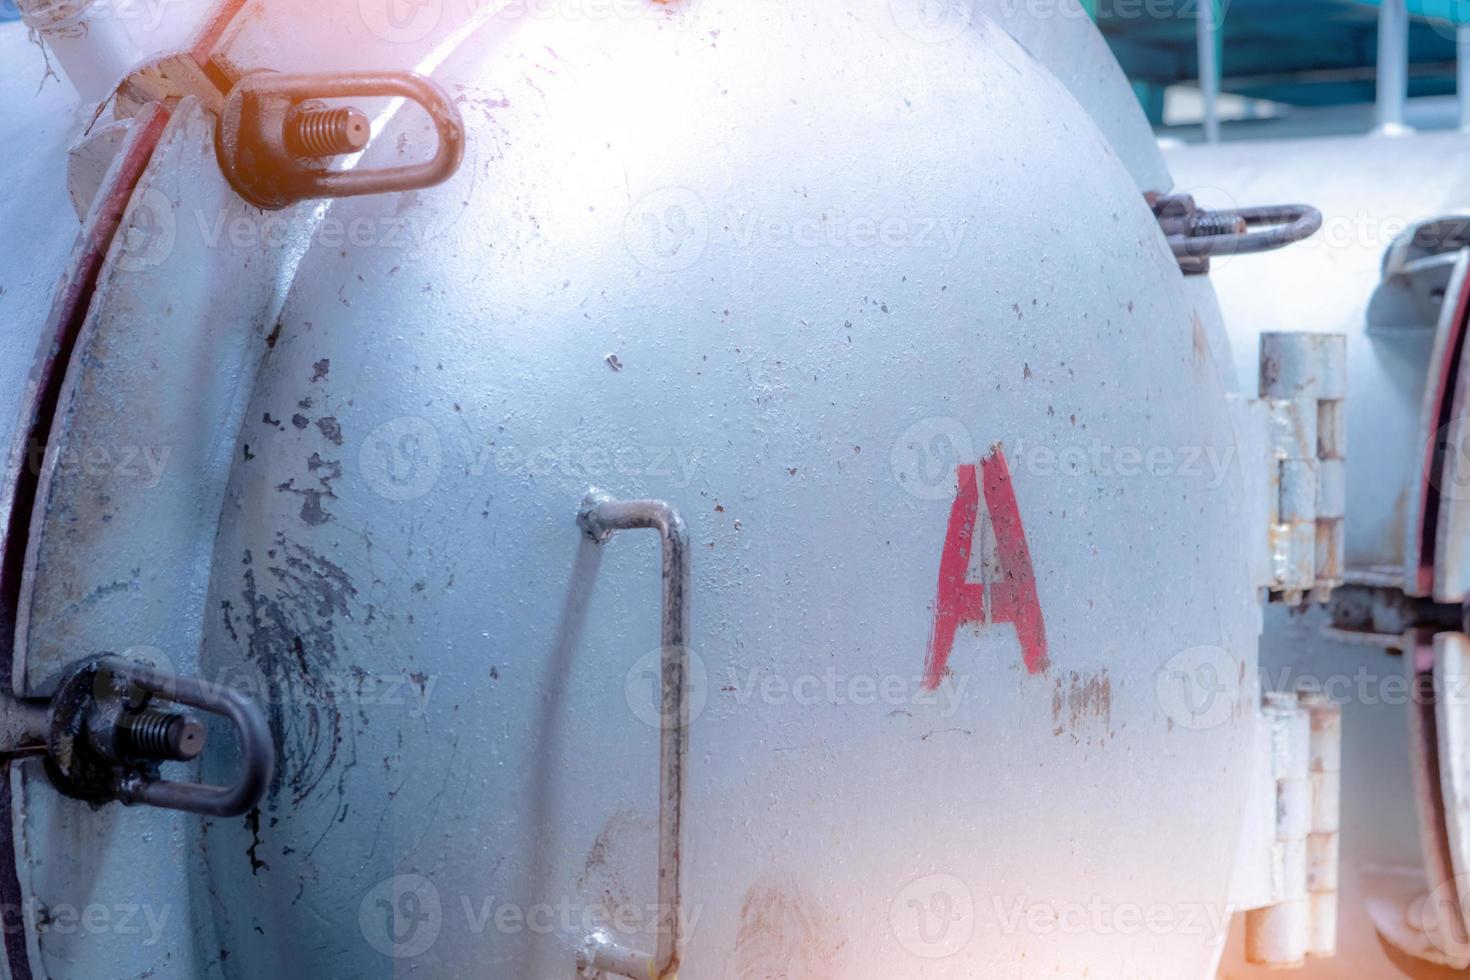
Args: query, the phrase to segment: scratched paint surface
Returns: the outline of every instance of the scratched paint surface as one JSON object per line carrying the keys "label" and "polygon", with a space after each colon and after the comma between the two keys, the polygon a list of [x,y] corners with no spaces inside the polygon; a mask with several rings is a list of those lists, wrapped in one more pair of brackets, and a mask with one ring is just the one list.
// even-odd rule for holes
{"label": "scratched paint surface", "polygon": [[[11,185],[27,187],[27,194],[7,194],[0,206],[0,226],[7,228],[45,227],[58,229],[56,235],[36,236],[13,234],[0,237],[0,320],[8,326],[0,335],[0,391],[7,393],[0,407],[0,432],[12,433],[22,416],[26,380],[44,327],[57,278],[70,256],[78,226],[64,180],[54,180],[55,166],[83,125],[74,90],[58,83],[41,86],[45,67],[36,59],[36,71],[10,70],[0,77],[0,96],[11,110],[0,116],[1,165]],[[34,58],[27,32],[19,24],[0,29],[0,58],[8,65],[30,64]]]}

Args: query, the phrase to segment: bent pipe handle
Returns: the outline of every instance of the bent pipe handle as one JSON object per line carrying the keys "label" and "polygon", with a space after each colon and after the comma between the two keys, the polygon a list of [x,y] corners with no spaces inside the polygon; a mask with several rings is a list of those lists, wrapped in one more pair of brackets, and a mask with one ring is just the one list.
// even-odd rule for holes
{"label": "bent pipe handle", "polygon": [[119,787],[118,800],[128,805],[140,804],[218,817],[241,816],[258,804],[268,788],[274,768],[274,746],[265,716],[255,703],[234,689],[193,679],[165,674],[145,665],[114,658],[107,667],[132,681],[140,688],[168,700],[228,719],[239,735],[242,764],[241,772],[232,785],[224,786],[135,778]]}
{"label": "bent pipe handle", "polygon": [[660,534],[662,575],[660,719],[660,778],[658,900],[659,914],[657,951],[653,955],[627,950],[601,935],[592,937],[582,960],[605,972],[641,980],[670,980],[677,975],[683,953],[683,926],[681,873],[684,807],[690,725],[689,660],[688,656],[690,569],[688,529],[677,509],[663,501],[619,501],[593,490],[585,499],[577,522],[594,541],[605,544],[618,530],[651,529]]}

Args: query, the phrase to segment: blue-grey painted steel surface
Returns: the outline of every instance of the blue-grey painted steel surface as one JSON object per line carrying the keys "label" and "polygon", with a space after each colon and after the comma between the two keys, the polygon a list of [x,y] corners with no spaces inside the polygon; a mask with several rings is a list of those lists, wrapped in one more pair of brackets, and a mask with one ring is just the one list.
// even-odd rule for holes
{"label": "blue-grey painted steel surface", "polygon": [[971,9],[1005,28],[1034,57],[1065,86],[1089,114],[1145,192],[1167,193],[1173,184],[1150,125],[1127,79],[1087,10],[1076,0],[1060,0],[1046,4],[1019,3],[1014,0],[978,0],[971,4],[956,4],[953,9]]}
{"label": "blue-grey painted steel surface", "polygon": [[[57,904],[141,894],[174,910],[165,945],[32,929],[33,962],[49,976],[568,976],[595,928],[646,950],[657,896],[659,581],[653,536],[599,549],[576,524],[588,488],[672,503],[687,519],[692,546],[691,730],[683,860],[688,977],[990,975],[1207,977],[1216,963],[1249,770],[1259,615],[1246,551],[1251,536],[1227,398],[1233,387],[1207,287],[1184,281],[1127,164],[1064,86],[987,18],[938,31],[898,0],[806,9],[760,0],[630,4],[608,18],[496,16],[448,43],[456,21],[375,23],[357,1],[264,12],[231,49],[282,69],[427,66],[457,100],[471,132],[464,168],[443,188],[316,207],[287,226],[310,246],[244,258],[205,235],[221,215],[267,227],[226,196],[211,204],[210,135],[186,104],[148,179],[182,230],[170,251],[192,313],[160,317],[161,291],[122,270],[92,320],[120,332],[117,347],[76,362],[67,419],[131,440],[155,411],[172,432],[194,406],[196,466],[88,514],[106,480],[87,471],[58,481],[35,518],[27,672],[70,645],[157,646],[180,667],[243,685],[270,709],[280,777],[258,815],[186,826],[155,811],[86,811],[26,780],[29,880]],[[1012,624],[964,628],[937,691],[924,689],[941,559],[955,514],[958,470],[1002,451],[1008,460],[1044,620],[1050,668],[1032,674]],[[1098,904],[1122,914],[1162,907],[1190,917],[1191,928],[1054,930],[1034,921]],[[433,146],[425,122],[389,113],[362,165],[416,160]],[[1221,687],[1208,724],[1181,714],[1168,682],[1206,652]],[[92,536],[141,550],[140,588],[95,594],[123,550],[87,551]],[[977,521],[976,580],[1018,573],[996,560],[994,517]],[[170,358],[168,330],[233,356]],[[140,854],[177,862],[119,889]],[[369,49],[325,42],[336,26],[377,39]],[[227,778],[229,753],[207,759],[205,776]],[[177,535],[189,499],[197,533]]]}

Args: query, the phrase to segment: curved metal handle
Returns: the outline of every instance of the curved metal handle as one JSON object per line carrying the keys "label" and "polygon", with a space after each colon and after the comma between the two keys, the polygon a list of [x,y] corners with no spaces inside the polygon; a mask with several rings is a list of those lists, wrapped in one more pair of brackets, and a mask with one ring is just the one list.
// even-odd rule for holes
{"label": "curved metal handle", "polygon": [[[222,171],[242,197],[261,207],[275,210],[303,200],[348,197],[427,188],[448,180],[459,168],[465,151],[465,132],[461,114],[441,87],[415,73],[356,73],[343,75],[281,74],[265,71],[241,78],[225,100],[216,146]],[[427,112],[437,132],[438,143],[434,157],[422,163],[382,169],[327,170],[311,166],[292,150],[292,130],[305,104],[327,99],[396,97],[417,103]]]}
{"label": "curved metal handle", "polygon": [[677,509],[663,501],[618,501],[594,490],[587,495],[577,521],[592,539],[604,544],[618,530],[655,529],[661,537],[662,582],[661,645],[661,710],[658,904],[659,912],[657,952],[651,954],[625,949],[603,933],[590,937],[580,966],[638,980],[669,980],[676,976],[683,956],[681,869],[682,833],[690,726],[689,657],[688,653],[690,569],[687,527]]}
{"label": "curved metal handle", "polygon": [[226,786],[174,782],[134,775],[122,781],[118,788],[118,799],[127,805],[144,804],[162,808],[223,817],[244,815],[260,802],[269,784],[274,766],[274,748],[268,724],[260,708],[238,691],[196,679],[166,675],[144,665],[115,659],[107,665],[129,679],[141,690],[158,695],[168,701],[192,707],[228,719],[235,728],[240,740],[242,768],[233,784]]}

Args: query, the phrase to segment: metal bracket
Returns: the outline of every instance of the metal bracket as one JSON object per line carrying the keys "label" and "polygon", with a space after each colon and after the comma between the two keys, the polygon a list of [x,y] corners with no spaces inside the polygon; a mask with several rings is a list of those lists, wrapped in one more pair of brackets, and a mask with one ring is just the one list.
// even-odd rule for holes
{"label": "metal bracket", "polygon": [[115,94],[113,113],[116,120],[131,119],[150,103],[175,102],[191,96],[197,98],[213,113],[219,114],[223,107],[225,94],[194,57],[187,53],[174,53],[157,58],[138,67],[120,84]]}
{"label": "metal bracket", "polygon": [[[423,189],[445,182],[458,170],[465,150],[465,131],[460,113],[444,91],[430,80],[412,73],[363,73],[340,75],[284,74],[262,71],[242,77],[225,99],[217,136],[217,152],[222,171],[240,196],[263,209],[277,210],[303,200],[337,198]],[[426,110],[437,132],[438,144],[434,156],[424,163],[381,169],[326,170],[319,161],[326,157],[361,151],[366,143],[365,118],[354,110],[339,110],[331,133],[318,132],[327,117],[319,107],[322,99],[393,97],[415,102]]]}
{"label": "metal bracket", "polygon": [[593,934],[579,953],[578,966],[583,972],[594,970],[635,980],[671,980],[677,975],[683,954],[681,860],[690,717],[688,648],[690,572],[688,532],[682,517],[672,505],[661,501],[618,501],[594,489],[585,499],[577,521],[592,540],[605,544],[617,530],[656,529],[661,539],[663,597],[661,619],[661,706],[658,904],[659,911],[657,951],[652,955],[622,947],[604,933]]}
{"label": "metal bracket", "polygon": [[1410,227],[1397,237],[1383,255],[1381,281],[1369,303],[1367,315],[1369,333],[1434,331],[1439,324],[1452,287],[1465,249],[1470,246],[1470,216],[1446,215],[1424,221]]}
{"label": "metal bracket", "polygon": [[1335,590],[1328,606],[1331,624],[1322,631],[1334,640],[1352,645],[1375,647],[1397,653],[1410,652],[1422,635],[1464,631],[1470,628],[1469,610],[1462,604],[1437,602],[1431,598],[1408,596],[1400,584],[1376,584],[1369,581],[1358,581],[1359,576],[1350,575],[1348,583]]}
{"label": "metal bracket", "polygon": [[[69,670],[51,701],[46,723],[47,772],[56,788],[65,795],[98,805],[113,801],[222,817],[242,815],[256,806],[268,787],[274,765],[274,748],[264,715],[255,704],[234,689],[165,674],[144,664],[104,654],[84,661]],[[161,761],[190,761],[205,750],[205,731],[194,716],[158,708],[158,701],[190,707],[225,718],[234,726],[240,741],[241,770],[233,785],[219,786],[165,781],[158,776]]]}

